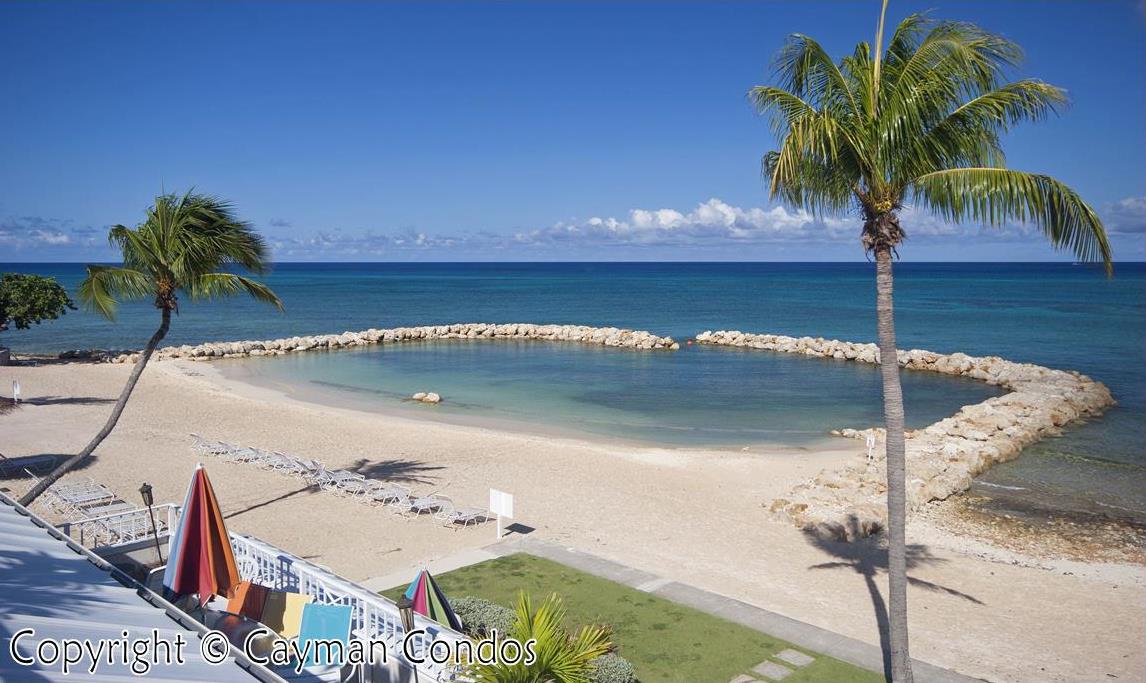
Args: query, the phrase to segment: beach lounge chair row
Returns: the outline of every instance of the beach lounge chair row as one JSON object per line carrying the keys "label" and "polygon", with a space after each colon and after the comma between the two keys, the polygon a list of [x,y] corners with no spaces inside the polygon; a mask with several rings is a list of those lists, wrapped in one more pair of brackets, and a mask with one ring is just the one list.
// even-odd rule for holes
{"label": "beach lounge chair row", "polygon": [[[150,530],[151,517],[145,508],[141,508],[120,499],[106,486],[90,478],[55,482],[39,499],[49,509],[66,520],[74,528],[82,528],[85,539],[90,538],[93,544],[112,543],[136,538]],[[39,480],[35,474],[26,470],[34,485]],[[162,525],[162,519],[155,523]]]}
{"label": "beach lounge chair row", "polygon": [[346,496],[363,503],[387,507],[399,513],[416,517],[429,516],[447,526],[463,528],[489,520],[492,516],[484,509],[473,507],[459,507],[447,496],[436,493],[419,496],[407,487],[398,484],[371,479],[362,474],[342,469],[329,470],[320,460],[299,458],[279,452],[230,444],[225,442],[208,440],[192,433],[193,447],[197,452],[231,462],[251,464],[270,470],[302,478],[311,485],[336,495]]}

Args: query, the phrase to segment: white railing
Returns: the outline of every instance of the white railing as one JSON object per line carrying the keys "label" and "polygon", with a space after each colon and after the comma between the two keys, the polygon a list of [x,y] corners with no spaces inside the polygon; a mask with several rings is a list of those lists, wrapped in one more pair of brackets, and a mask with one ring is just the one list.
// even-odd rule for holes
{"label": "white railing", "polygon": [[412,643],[412,653],[418,658],[426,658],[424,663],[415,665],[406,658],[403,652],[404,632],[399,611],[395,603],[386,598],[338,576],[329,570],[296,557],[274,546],[257,539],[231,533],[231,540],[241,577],[272,589],[295,592],[312,596],[317,603],[350,605],[353,609],[353,631],[358,638],[386,643],[388,656],[406,669],[416,668],[420,681],[460,681],[457,665],[433,663],[428,656],[428,649],[434,641],[452,643],[466,639],[464,635],[416,614],[414,628],[425,630],[426,637]]}
{"label": "white railing", "polygon": [[[394,680],[393,667],[417,671],[417,681],[462,681],[457,665],[433,663],[429,656],[429,647],[436,641],[452,644],[467,636],[415,613],[415,628],[423,630],[426,635],[411,642],[412,654],[426,661],[416,665],[407,659],[403,651],[404,631],[399,610],[394,602],[335,574],[330,570],[297,557],[264,541],[247,536],[229,533],[240,577],[271,589],[311,595],[317,603],[349,605],[353,610],[352,632],[361,640],[385,642],[391,671],[363,677],[367,680]],[[146,508],[91,519],[68,522],[60,526],[66,535],[78,534],[81,545],[85,539],[107,548],[151,538],[151,522]],[[181,506],[169,503],[153,507],[160,537],[165,541],[169,530],[176,527]],[[121,530],[114,534],[108,534],[108,526]],[[141,511],[145,524],[135,519]],[[399,673],[397,680],[408,680]]]}
{"label": "white railing", "polygon": [[62,532],[87,547],[122,545],[153,538],[154,533],[164,537],[176,521],[180,506],[168,503],[152,507],[153,513],[146,508],[141,508],[87,518],[75,519],[62,523],[59,527]]}

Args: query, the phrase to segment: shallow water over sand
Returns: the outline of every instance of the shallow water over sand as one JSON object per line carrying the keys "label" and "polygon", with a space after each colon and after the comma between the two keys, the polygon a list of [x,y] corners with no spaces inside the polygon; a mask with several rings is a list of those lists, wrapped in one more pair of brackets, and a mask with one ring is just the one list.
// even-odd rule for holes
{"label": "shallow water over sand", "polygon": [[[489,419],[534,428],[555,428],[565,433],[607,436],[666,446],[740,446],[763,442],[799,446],[826,438],[832,428],[869,426],[880,421],[879,378],[876,366],[743,350],[687,346],[679,351],[634,351],[560,343],[496,341],[434,341],[218,362],[225,375],[278,388],[301,399],[355,404],[359,407],[458,421]],[[910,427],[922,426],[955,412],[960,406],[1002,393],[997,389],[974,381],[928,373],[911,373],[904,377],[904,392],[913,406]],[[444,396],[444,403],[432,407],[405,401],[417,391],[432,391]]]}

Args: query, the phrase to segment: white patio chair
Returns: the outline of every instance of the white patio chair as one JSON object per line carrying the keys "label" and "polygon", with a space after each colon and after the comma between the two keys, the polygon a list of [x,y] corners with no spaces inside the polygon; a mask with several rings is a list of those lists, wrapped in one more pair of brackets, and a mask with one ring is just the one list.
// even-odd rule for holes
{"label": "white patio chair", "polygon": [[355,498],[361,498],[365,500],[370,492],[374,488],[374,482],[363,477],[359,479],[344,479],[337,484],[338,491],[342,494]]}
{"label": "white patio chair", "polygon": [[415,499],[412,494],[406,491],[399,491],[389,496],[384,505],[394,510],[400,514],[404,514],[410,512],[412,504]]}
{"label": "white patio chair", "polygon": [[77,508],[83,508],[112,502],[115,498],[114,492],[101,485],[88,489],[74,489],[56,492],[56,498],[65,505]]}
{"label": "white patio chair", "polygon": [[372,489],[366,494],[370,501],[386,505],[393,501],[404,498],[409,499],[411,492],[408,488],[400,485],[387,482],[376,483]]}
{"label": "white patio chair", "polygon": [[447,506],[452,510],[454,506],[452,500],[446,496],[438,494],[432,494],[425,496],[413,499],[410,503],[409,511],[415,515],[419,515],[427,513],[435,513]]}
{"label": "white patio chair", "polygon": [[356,495],[362,492],[366,484],[364,475],[346,470],[335,470],[331,472],[331,479],[324,485],[324,489],[333,493],[340,495]]}
{"label": "white patio chair", "polygon": [[246,463],[257,462],[261,460],[263,456],[263,452],[257,449],[248,447],[233,447],[230,451],[223,456],[231,462]]}
{"label": "white patio chair", "polygon": [[479,524],[492,518],[489,511],[481,508],[471,507],[467,508],[457,508],[444,512],[440,511],[435,514],[435,518],[443,521],[446,526],[451,526],[456,529],[459,524],[464,528],[471,524]]}
{"label": "white patio chair", "polygon": [[271,458],[266,461],[272,470],[281,473],[291,475],[301,475],[307,468],[303,461],[295,457],[276,451]]}
{"label": "white patio chair", "polygon": [[122,501],[116,501],[103,505],[92,506],[82,509],[82,514],[87,517],[93,518],[125,511],[137,509],[133,504]]}
{"label": "white patio chair", "polygon": [[310,485],[325,488],[326,485],[333,480],[333,476],[323,463],[317,460],[311,460],[308,464],[308,470],[301,475]]}

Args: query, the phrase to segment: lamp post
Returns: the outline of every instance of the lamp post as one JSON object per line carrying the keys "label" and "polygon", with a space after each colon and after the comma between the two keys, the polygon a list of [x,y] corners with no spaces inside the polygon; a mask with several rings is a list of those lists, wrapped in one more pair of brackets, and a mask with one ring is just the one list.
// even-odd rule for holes
{"label": "lamp post", "polygon": [[149,513],[156,550],[160,565],[165,564],[160,545],[153,509],[153,499],[152,486],[146,482],[141,485],[139,490],[144,504],[147,506]]}
{"label": "lamp post", "polygon": [[[404,594],[397,600],[396,605],[399,611],[403,627],[404,633],[408,635],[414,628],[414,622],[413,601]],[[411,667],[414,673],[414,682],[418,681],[418,673],[417,666],[411,662]]]}
{"label": "lamp post", "polygon": [[399,610],[404,631],[408,633],[413,630],[414,626],[413,607],[413,602],[406,595],[402,595],[396,603]]}

